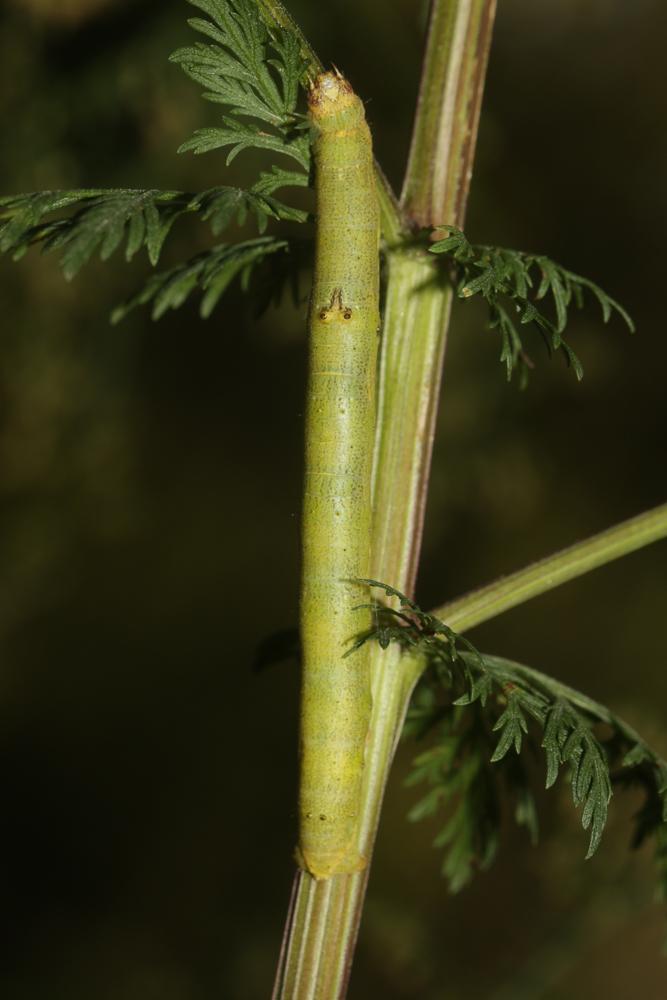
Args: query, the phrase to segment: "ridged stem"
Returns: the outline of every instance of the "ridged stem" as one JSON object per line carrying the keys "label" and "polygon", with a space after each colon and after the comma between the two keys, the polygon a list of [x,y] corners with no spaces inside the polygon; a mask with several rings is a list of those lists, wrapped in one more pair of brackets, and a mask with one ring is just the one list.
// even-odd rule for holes
{"label": "ridged stem", "polygon": [[447,0],[432,4],[426,52],[408,164],[400,203],[408,216],[421,228],[446,223],[462,226],[469,189],[488,54],[496,7],[495,0]]}

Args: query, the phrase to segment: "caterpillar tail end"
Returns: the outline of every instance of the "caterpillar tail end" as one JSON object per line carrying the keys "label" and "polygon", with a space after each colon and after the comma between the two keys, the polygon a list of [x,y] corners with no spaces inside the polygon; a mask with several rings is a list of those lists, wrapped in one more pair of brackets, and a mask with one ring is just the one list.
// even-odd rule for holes
{"label": "caterpillar tail end", "polygon": [[325,880],[337,875],[352,874],[362,871],[367,867],[368,861],[366,857],[355,850],[350,850],[334,855],[330,853],[320,854],[297,847],[294,855],[298,866],[309,874],[317,881]]}

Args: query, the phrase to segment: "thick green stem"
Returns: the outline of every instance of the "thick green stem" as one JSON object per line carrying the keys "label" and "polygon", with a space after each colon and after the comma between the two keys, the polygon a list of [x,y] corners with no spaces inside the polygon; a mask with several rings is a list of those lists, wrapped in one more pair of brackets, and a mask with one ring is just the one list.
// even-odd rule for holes
{"label": "thick green stem", "polygon": [[650,543],[667,537],[667,503],[623,522],[591,538],[569,547],[528,567],[439,607],[432,613],[458,632],[467,630],[509,609]]}
{"label": "thick green stem", "polygon": [[[387,297],[383,330],[374,475],[373,577],[388,581],[404,592],[413,591],[420,544],[438,395],[452,292],[425,251],[400,248],[395,206],[382,207],[383,231],[389,247]],[[462,225],[496,0],[434,0],[406,190],[405,205],[415,225],[430,226],[446,221]],[[345,996],[362,910],[369,869],[360,873],[316,881],[301,872],[297,875],[274,992],[274,1000],[336,1000]],[[383,651],[374,646],[371,663],[372,711],[365,761],[363,797],[358,844],[361,854],[371,857],[385,785],[411,693],[422,666],[393,648]],[[434,181],[430,167],[441,149],[448,148],[446,170]],[[451,17],[457,31],[446,35],[443,28]]]}

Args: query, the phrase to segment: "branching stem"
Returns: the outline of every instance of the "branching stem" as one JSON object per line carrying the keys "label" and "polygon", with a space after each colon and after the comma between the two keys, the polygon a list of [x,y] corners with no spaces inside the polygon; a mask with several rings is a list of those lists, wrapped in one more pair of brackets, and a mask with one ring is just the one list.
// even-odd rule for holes
{"label": "branching stem", "polygon": [[482,623],[509,609],[650,543],[667,537],[667,504],[663,504],[531,565],[437,608],[433,614],[457,631],[462,632]]}

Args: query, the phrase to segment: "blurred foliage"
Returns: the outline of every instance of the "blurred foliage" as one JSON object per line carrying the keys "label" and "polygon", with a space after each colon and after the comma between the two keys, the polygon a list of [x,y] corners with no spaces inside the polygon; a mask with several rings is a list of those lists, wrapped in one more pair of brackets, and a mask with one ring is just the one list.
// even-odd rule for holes
{"label": "blurred foliage", "polygon": [[[0,649],[0,778],[3,797],[1,991],[6,1000],[258,998],[268,994],[289,887],[295,814],[297,676],[288,666],[253,676],[251,664],[259,639],[296,620],[305,307],[284,302],[259,322],[236,290],[206,324],[191,305],[153,325],[141,312],[112,329],[108,313],[148,275],[146,261],[94,263],[70,285],[63,282],[55,260],[33,255],[16,265],[2,260]],[[667,103],[662,69],[667,10],[657,1],[508,0],[500,5],[466,232],[474,242],[536,248],[598,282],[626,306],[638,325],[635,340],[585,314],[573,324],[569,337],[587,372],[579,387],[556,365],[539,367],[526,394],[506,385],[485,339],[483,310],[468,302],[454,311],[418,599],[425,608],[664,499],[667,344],[662,334],[662,233],[667,222],[663,189]],[[491,872],[455,898],[447,897],[428,825],[405,827],[411,794],[400,786],[415,748],[403,748],[388,798],[350,997],[448,998],[663,1000],[662,910],[652,903],[650,853],[627,856],[627,815],[613,821],[593,862],[580,862],[580,831],[564,796],[544,799],[543,845],[532,853],[519,835]],[[0,193],[107,185],[198,191],[220,184],[245,186],[265,164],[260,151],[244,153],[226,170],[223,155],[176,157],[180,142],[220,118],[167,58],[188,37],[185,3],[15,0],[0,11],[0,119],[5,127]],[[659,622],[667,595],[664,550],[655,546],[475,630],[475,645],[534,665],[613,706],[664,755],[667,687]],[[335,62],[365,97],[379,158],[397,186],[408,146],[423,28],[413,2],[317,5],[295,0],[291,7],[323,59]],[[184,219],[165,265],[202,251],[209,237]],[[492,901],[502,895],[505,908],[500,933]]]}
{"label": "blurred foliage", "polygon": [[[24,12],[29,12],[39,21],[61,23],[71,26],[79,25],[88,19],[93,18],[106,8],[110,7],[114,3],[119,6],[119,0],[9,0],[16,5]],[[124,0],[120,0],[121,5]]]}

